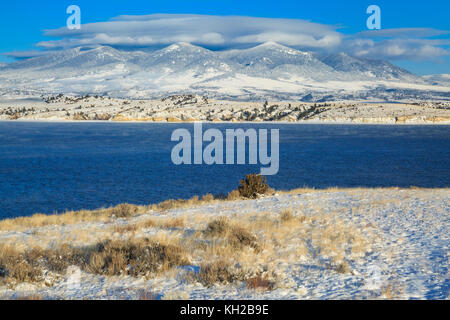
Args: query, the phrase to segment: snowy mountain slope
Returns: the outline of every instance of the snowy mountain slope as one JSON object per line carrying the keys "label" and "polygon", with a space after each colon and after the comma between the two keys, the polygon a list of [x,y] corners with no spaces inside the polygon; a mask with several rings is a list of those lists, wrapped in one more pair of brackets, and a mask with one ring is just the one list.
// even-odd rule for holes
{"label": "snowy mountain slope", "polygon": [[[36,91],[42,94],[54,93],[95,94],[128,97],[156,97],[176,93],[191,93],[206,94],[211,97],[225,97],[239,99],[263,99],[273,97],[281,97],[285,99],[298,99],[312,94],[316,98],[342,99],[350,95],[355,98],[400,97],[420,96],[427,92],[427,98],[438,96],[450,97],[450,82],[416,76],[388,62],[355,58],[342,53],[324,56],[296,50],[273,42],[268,42],[249,49],[222,51],[213,51],[186,43],[176,43],[157,51],[124,51],[105,46],[94,48],[86,48],[82,47],[49,53],[35,58],[14,62],[0,68],[0,92],[23,91]],[[393,91],[385,90],[393,87]]]}
{"label": "snowy mountain slope", "polygon": [[344,53],[326,55],[319,59],[326,64],[335,70],[347,73],[351,73],[356,76],[359,74],[362,78],[372,78],[388,80],[404,80],[414,82],[420,81],[420,77],[416,76],[405,69],[395,66],[387,61],[364,59],[352,57]]}
{"label": "snowy mountain slope", "polygon": [[252,48],[244,50],[235,50],[223,53],[223,57],[238,64],[239,67],[238,72],[246,75],[276,79],[287,75],[293,75],[308,78],[324,78],[324,76],[333,77],[340,77],[334,70],[317,59],[310,53],[304,52],[286,47],[273,42],[268,42]]}

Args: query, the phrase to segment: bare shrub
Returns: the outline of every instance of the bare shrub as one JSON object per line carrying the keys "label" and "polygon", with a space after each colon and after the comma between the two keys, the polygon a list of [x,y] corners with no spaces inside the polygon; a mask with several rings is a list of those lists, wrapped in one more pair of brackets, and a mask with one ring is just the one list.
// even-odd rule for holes
{"label": "bare shrub", "polygon": [[204,231],[204,234],[209,237],[222,237],[227,239],[230,245],[236,249],[241,249],[246,246],[251,247],[259,252],[261,248],[255,236],[245,228],[238,226],[231,225],[228,219],[224,217],[222,217],[209,223]]}
{"label": "bare shrub", "polygon": [[240,185],[238,189],[240,195],[245,198],[255,199],[260,195],[264,194],[268,191],[269,187],[266,182],[266,177],[258,174],[248,174],[244,179],[240,181]]}
{"label": "bare shrub", "polygon": [[204,232],[206,236],[215,237],[226,236],[224,235],[228,234],[231,229],[232,228],[228,219],[224,217],[221,217],[209,223],[208,224]]}
{"label": "bare shrub", "polygon": [[335,268],[337,272],[342,274],[347,273],[351,273],[351,270],[349,264],[345,261],[342,262],[337,264]]}
{"label": "bare shrub", "polygon": [[84,268],[93,273],[108,275],[114,275],[127,274],[133,276],[139,276],[166,271],[176,266],[188,264],[189,262],[184,251],[181,247],[169,244],[162,244],[144,239],[139,240],[117,241],[103,241],[88,249],[87,250],[87,264]]}
{"label": "bare shrub", "polygon": [[111,209],[111,215],[113,215],[120,218],[126,218],[134,216],[138,211],[138,206],[130,204],[124,203],[125,204],[120,204],[115,207]]}
{"label": "bare shrub", "polygon": [[33,282],[38,280],[42,275],[42,271],[26,254],[8,246],[2,246],[0,249],[0,277],[1,283],[8,283],[12,281],[23,282]]}
{"label": "bare shrub", "polygon": [[255,251],[259,252],[261,249],[256,237],[247,230],[245,228],[236,226],[234,227],[233,227],[228,237],[229,240],[231,244],[235,247],[239,249],[246,246],[253,248]]}
{"label": "bare shrub", "polygon": [[19,282],[36,282],[42,279],[42,270],[48,270],[60,273],[64,273],[70,265],[76,265],[88,272],[110,276],[125,274],[133,276],[144,276],[157,273],[164,272],[176,266],[189,264],[185,250],[176,245],[159,243],[145,239],[138,240],[114,241],[106,240],[89,247],[75,248],[65,245],[57,249],[42,250],[37,248],[23,252],[7,247],[0,248],[0,279],[2,283]]}
{"label": "bare shrub", "polygon": [[219,194],[214,195],[214,200],[227,200],[227,194],[223,193],[219,193]]}
{"label": "bare shrub", "polygon": [[232,272],[231,267],[229,262],[221,260],[202,264],[199,272],[196,276],[196,280],[203,284],[204,286],[209,287],[217,283],[224,284],[231,283],[240,279],[236,274]]}
{"label": "bare shrub", "polygon": [[269,290],[273,290],[275,283],[265,278],[260,275],[257,276],[253,277],[252,277],[246,280],[246,284],[248,289],[257,290],[264,290],[268,291]]}
{"label": "bare shrub", "polygon": [[289,222],[293,220],[294,220],[295,216],[294,217],[292,208],[288,208],[290,209],[286,209],[282,211],[281,210],[280,217],[280,221],[283,223]]}

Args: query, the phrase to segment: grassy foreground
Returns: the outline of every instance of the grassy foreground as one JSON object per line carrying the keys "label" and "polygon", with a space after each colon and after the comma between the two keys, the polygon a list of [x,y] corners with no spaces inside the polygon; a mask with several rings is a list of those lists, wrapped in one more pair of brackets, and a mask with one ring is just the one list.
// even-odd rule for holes
{"label": "grassy foreground", "polygon": [[[337,274],[354,274],[351,265],[376,249],[380,240],[373,225],[343,218],[339,212],[325,212],[320,206],[312,205],[308,207],[287,207],[276,212],[254,212],[247,210],[230,215],[221,215],[221,205],[234,202],[244,209],[246,203],[239,189],[220,199],[211,195],[183,200],[168,200],[158,204],[146,206],[122,204],[112,208],[71,212],[55,215],[36,214],[32,216],[0,221],[0,232],[8,235],[0,244],[0,284],[12,289],[22,283],[32,283],[38,286],[54,286],[74,265],[86,273],[104,276],[127,276],[148,279],[164,276],[170,278],[175,276],[180,268],[188,266],[199,266],[198,272],[183,273],[183,281],[201,284],[205,287],[243,283],[248,289],[260,291],[271,291],[286,285],[278,271],[278,265],[304,260],[307,256],[319,257],[313,262]],[[276,195],[294,195],[314,193],[345,193],[371,192],[365,188],[346,189],[332,188],[324,190],[302,188],[289,191],[278,191]],[[381,296],[392,299],[402,290],[389,284],[382,288]],[[372,206],[383,207],[398,204],[398,199],[373,200]],[[365,210],[359,206],[351,208],[352,215]],[[142,298],[154,297],[154,292],[146,292]],[[269,197],[276,192],[268,188],[264,191]],[[259,194],[249,193],[247,198],[257,198]],[[189,208],[189,217],[183,213]]]}

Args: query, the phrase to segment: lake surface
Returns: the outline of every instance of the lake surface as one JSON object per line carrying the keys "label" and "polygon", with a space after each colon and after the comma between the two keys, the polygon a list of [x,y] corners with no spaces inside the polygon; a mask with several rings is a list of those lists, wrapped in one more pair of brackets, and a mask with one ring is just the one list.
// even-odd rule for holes
{"label": "lake surface", "polygon": [[[193,131],[193,124],[115,123],[88,123],[0,122],[0,218],[30,215],[37,212],[54,213],[66,210],[91,209],[124,203],[147,204],[159,202],[169,198],[188,198],[194,195],[227,193],[238,186],[239,181],[245,174],[259,172],[261,165],[174,165],[171,160],[171,150],[178,143],[170,141],[172,130],[182,127]],[[204,130],[213,127],[222,130],[240,128],[276,128],[280,130],[280,163],[278,175],[268,176],[268,184],[277,189],[289,189],[305,186],[320,188],[333,186],[346,187],[387,187],[391,186],[450,187],[450,126],[365,125],[293,124],[203,124]]]}

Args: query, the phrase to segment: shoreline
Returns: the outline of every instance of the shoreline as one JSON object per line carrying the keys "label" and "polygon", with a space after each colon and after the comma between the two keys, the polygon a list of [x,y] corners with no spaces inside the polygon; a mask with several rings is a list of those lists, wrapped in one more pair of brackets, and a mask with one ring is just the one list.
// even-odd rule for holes
{"label": "shoreline", "polygon": [[195,123],[210,124],[232,124],[230,125],[249,124],[263,125],[266,124],[273,125],[277,124],[288,125],[309,125],[307,124],[316,125],[367,125],[406,126],[410,125],[417,126],[415,125],[432,126],[445,126],[450,125],[450,121],[434,122],[422,121],[424,122],[396,122],[392,123],[382,122],[356,121],[323,121],[319,120],[287,121],[161,121],[133,120],[121,121],[99,120],[69,120],[57,119],[53,120],[45,119],[26,119],[14,120],[0,119],[0,123],[12,123],[16,122],[21,123],[110,123],[118,123],[157,124],[191,124]]}
{"label": "shoreline", "polygon": [[[0,217],[0,232],[2,231],[1,226],[2,222],[9,221],[34,219],[32,217],[56,217],[68,214],[75,214],[79,213],[86,214],[95,214],[102,211],[107,211],[119,206],[128,205],[143,209],[175,206],[182,205],[180,206],[194,207],[202,205],[209,202],[220,203],[232,201],[248,201],[253,200],[248,198],[228,199],[221,199],[215,198],[210,194],[206,194],[201,196],[197,195],[187,199],[177,198],[169,198],[157,203],[142,204],[122,203],[112,206],[106,207],[104,206],[90,209],[86,208],[75,210],[68,209],[60,212],[49,213],[37,212],[28,215],[24,215],[13,217]],[[394,186],[390,187],[330,187],[321,189],[317,189],[310,187],[302,187],[289,190],[275,190],[273,195],[263,195],[257,199],[262,199],[275,196],[280,196],[294,194],[302,194],[328,192],[358,192],[363,191],[367,192],[372,191],[388,191],[386,190],[401,191],[419,190],[424,191],[450,191],[450,187],[438,187],[434,188],[430,187],[419,187],[415,186],[405,187],[399,187]],[[203,200],[204,197],[210,195],[214,199],[207,200]]]}
{"label": "shoreline", "polygon": [[18,103],[16,104],[0,103],[0,120],[11,121],[81,122],[125,122],[136,123],[140,122],[159,123],[190,123],[194,122],[211,123],[248,123],[305,124],[309,123],[318,124],[450,124],[450,102],[387,102],[383,103],[365,101],[364,103],[348,101],[315,103],[311,102],[291,101],[240,102],[224,100],[217,100],[195,95],[183,95],[171,96],[158,100],[130,100],[92,96],[74,97],[59,95],[46,98],[39,102]]}

